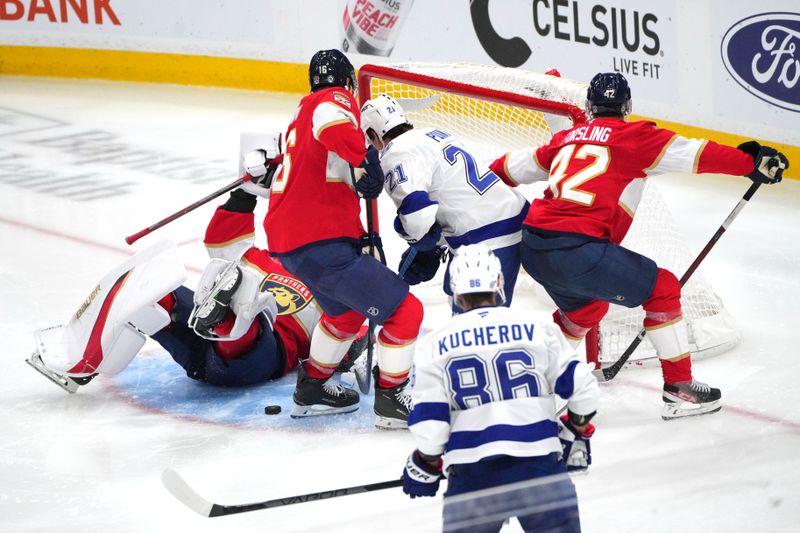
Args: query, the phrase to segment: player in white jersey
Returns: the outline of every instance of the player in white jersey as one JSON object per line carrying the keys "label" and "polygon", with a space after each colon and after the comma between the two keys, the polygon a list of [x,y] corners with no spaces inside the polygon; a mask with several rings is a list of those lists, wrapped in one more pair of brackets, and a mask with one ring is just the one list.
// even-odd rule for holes
{"label": "player in white jersey", "polygon": [[[580,360],[557,326],[548,320],[540,322],[499,305],[503,298],[503,280],[499,261],[485,245],[461,246],[450,265],[452,291],[465,313],[453,317],[447,324],[429,334],[417,347],[413,407],[407,424],[419,447],[409,456],[403,475],[403,490],[412,497],[436,495],[440,478],[446,475],[449,483],[444,500],[444,530],[478,532],[500,531],[504,519],[516,515],[525,531],[580,531],[575,487],[567,475],[568,470],[587,468],[591,461],[589,438],[595,429],[589,422],[598,406],[598,386],[591,367]],[[567,401],[568,414],[556,420],[555,394]]]}
{"label": "player in white jersey", "polygon": [[[483,162],[474,158],[457,137],[448,132],[432,128],[413,129],[398,101],[384,94],[364,103],[361,110],[361,126],[372,145],[381,152],[381,166],[385,176],[384,188],[397,206],[396,229],[415,251],[407,250],[401,262],[401,269],[410,252],[416,254],[403,276],[410,285],[431,279],[439,266],[440,245],[443,240],[452,251],[466,244],[485,243],[501,261],[507,289],[506,305],[510,305],[520,265],[521,224],[530,206],[523,196],[508,186]],[[447,274],[444,283],[444,291],[451,296]]]}

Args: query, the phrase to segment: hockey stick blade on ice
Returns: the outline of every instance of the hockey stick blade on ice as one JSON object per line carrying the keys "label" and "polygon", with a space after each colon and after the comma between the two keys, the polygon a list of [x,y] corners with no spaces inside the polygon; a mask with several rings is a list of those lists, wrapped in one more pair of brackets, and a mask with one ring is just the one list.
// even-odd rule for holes
{"label": "hockey stick blade on ice", "polygon": [[162,481],[166,489],[179,501],[200,515],[207,517],[216,517],[315,501],[393,488],[402,486],[401,479],[305,494],[246,504],[223,505],[209,502],[188,485],[184,479],[173,469],[168,468],[162,472]]}
{"label": "hockey stick blade on ice", "polygon": [[[754,182],[749,188],[719,228],[680,279],[680,284],[682,288],[693,274],[726,230],[759,188],[762,183]],[[610,381],[616,376],[645,337],[646,331],[643,328],[616,362],[597,373],[595,373],[605,381]]]}
{"label": "hockey stick blade on ice", "polygon": [[169,216],[144,229],[125,238],[127,244],[132,244],[141,238],[190,212],[216,198],[238,187],[250,179],[250,177],[246,175],[231,183]]}

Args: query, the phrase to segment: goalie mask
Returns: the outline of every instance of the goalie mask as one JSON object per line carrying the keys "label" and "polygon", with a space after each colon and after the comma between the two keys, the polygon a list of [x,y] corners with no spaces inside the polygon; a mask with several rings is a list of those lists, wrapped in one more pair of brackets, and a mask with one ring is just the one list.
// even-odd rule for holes
{"label": "goalie mask", "polygon": [[395,99],[387,95],[383,94],[376,98],[367,101],[361,108],[361,127],[366,136],[368,130],[371,129],[382,139],[391,130],[399,125],[408,123],[404,110]]}
{"label": "goalie mask", "polygon": [[587,91],[586,108],[586,113],[589,118],[604,116],[613,116],[626,117],[631,111],[631,92],[627,80],[622,74],[615,72],[609,73],[599,73],[592,78]]}
{"label": "goalie mask", "polygon": [[504,280],[500,261],[494,253],[484,244],[465,245],[456,250],[456,254],[449,267],[451,289],[455,299],[460,295],[475,293],[494,293],[497,297],[497,304],[500,305],[505,302],[504,287]]}

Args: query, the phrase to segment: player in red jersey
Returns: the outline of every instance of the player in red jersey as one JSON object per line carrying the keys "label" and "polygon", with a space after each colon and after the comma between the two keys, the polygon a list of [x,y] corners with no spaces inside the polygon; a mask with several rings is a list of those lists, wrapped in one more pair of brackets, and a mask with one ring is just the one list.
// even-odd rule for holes
{"label": "player in red jersey", "polygon": [[[309,290],[283,268],[267,251],[253,247],[255,196],[238,189],[224,205],[217,209],[208,227],[204,242],[213,260],[199,284],[198,295],[183,285],[177,286],[186,276],[176,260],[168,247],[158,245],[144,250],[101,281],[81,310],[66,326],[37,331],[38,350],[29,361],[32,366],[71,393],[99,374],[116,374],[127,366],[140,349],[146,333],[164,347],[190,378],[212,385],[231,387],[253,385],[284,376],[308,356],[312,331],[318,324],[321,314]],[[364,335],[351,346],[346,362],[353,362],[367,344]],[[98,350],[91,350],[94,332],[99,332]],[[124,283],[117,283],[121,272],[125,273]]]}
{"label": "player in red jersey", "polygon": [[547,145],[507,153],[490,166],[510,186],[548,179],[549,185],[542,198],[534,200],[523,226],[522,266],[544,287],[559,307],[553,317],[566,336],[577,343],[605,316],[610,302],[630,307],[643,306],[646,315],[643,323],[660,359],[663,375],[664,420],[719,411],[721,391],[693,379],[686,328],[681,315],[680,285],[676,276],[646,257],[619,246],[629,228],[648,177],[668,172],[719,173],[747,176],[753,181],[770,184],[779,182],[788,162],[782,153],[752,141],[735,148],[708,141],[685,138],[647,121],[626,122],[631,100],[628,82],[620,73],[600,73],[592,79],[587,92],[587,121],[555,134]]}
{"label": "player in red jersey", "polygon": [[348,59],[339,50],[321,50],[312,57],[309,69],[310,94],[302,99],[286,132],[282,167],[272,181],[269,208],[264,224],[271,254],[279,258],[284,267],[310,288],[324,313],[311,341],[310,358],[299,370],[292,417],[300,417],[349,412],[358,409],[358,392],[340,386],[329,380],[367,316],[382,327],[378,337],[375,409],[378,427],[405,427],[410,405],[410,396],[405,390],[423,312],[421,303],[409,292],[407,284],[392,271],[372,257],[361,253],[361,239],[365,232],[360,221],[359,195],[368,199],[377,197],[383,188],[384,177],[375,148],[368,150],[360,125],[360,111],[353,95],[356,85],[354,71]]}

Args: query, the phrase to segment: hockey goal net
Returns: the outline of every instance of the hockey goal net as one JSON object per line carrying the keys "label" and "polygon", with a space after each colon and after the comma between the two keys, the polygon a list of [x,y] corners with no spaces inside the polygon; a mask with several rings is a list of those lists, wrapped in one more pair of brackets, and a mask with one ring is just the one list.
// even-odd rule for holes
{"label": "hockey goal net", "polygon": [[[359,102],[386,93],[399,101],[411,122],[417,127],[434,127],[456,134],[476,157],[488,162],[513,149],[547,143],[554,133],[584,119],[583,105],[587,86],[557,76],[495,66],[463,64],[410,63],[389,65],[364,65],[359,71]],[[680,277],[693,260],[664,201],[654,185],[648,182],[633,223],[623,245],[654,259],[659,266],[670,270]],[[696,273],[683,288],[682,303],[684,316],[687,321],[692,352],[695,357],[711,356],[725,351],[738,344],[739,334],[721,301],[700,273]],[[614,305],[596,330],[587,336],[586,347],[587,360],[606,365],[615,362],[641,329],[644,314],[641,308],[631,309]],[[629,364],[642,365],[656,359],[655,349],[646,338],[629,360]],[[529,276],[521,272],[515,295],[535,291],[537,297],[550,300]],[[423,291],[422,299],[445,298],[440,289],[442,271],[436,278],[414,292]],[[521,192],[529,199],[541,194],[545,184],[528,187]]]}

